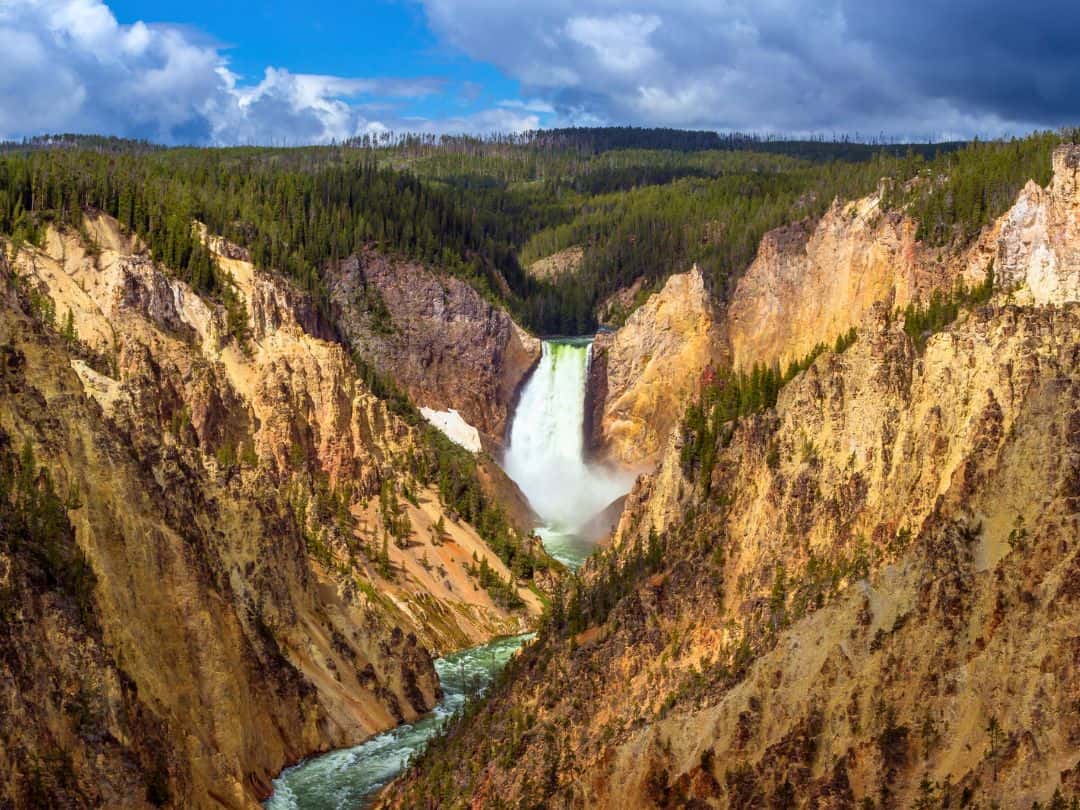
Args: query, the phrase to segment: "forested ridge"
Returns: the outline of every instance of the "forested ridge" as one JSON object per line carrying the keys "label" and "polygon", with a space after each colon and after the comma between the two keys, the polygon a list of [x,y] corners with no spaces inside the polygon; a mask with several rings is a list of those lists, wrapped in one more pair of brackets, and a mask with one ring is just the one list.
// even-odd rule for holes
{"label": "forested ridge", "polygon": [[[139,236],[159,262],[201,294],[225,307],[229,332],[243,347],[249,318],[230,276],[219,267],[193,224],[202,221],[209,231],[249,247],[255,265],[285,273],[329,313],[322,272],[326,264],[372,243],[462,276],[495,299],[497,286],[487,273],[497,272],[478,234],[446,197],[409,174],[378,166],[355,155],[342,162],[329,150],[145,150],[139,142],[125,152],[116,139],[89,139],[88,144],[67,136],[52,140],[58,148],[35,148],[0,156],[0,233],[9,237],[14,251],[26,243],[40,243],[47,223],[79,231],[82,241],[94,248],[83,218],[86,211],[102,211],[116,219],[124,230]],[[521,542],[500,508],[479,486],[475,459],[428,425],[393,380],[379,375],[357,356],[357,376],[400,417],[420,431],[427,451],[410,459],[409,472],[416,480],[436,487],[445,506],[474,525],[487,544],[518,575],[530,580],[535,569],[547,567],[549,559]],[[236,462],[237,447],[221,447],[218,462],[230,467]],[[44,319],[54,327],[51,308]]]}
{"label": "forested ridge", "polygon": [[603,126],[599,127],[568,127],[481,136],[424,134],[384,132],[376,135],[364,135],[346,141],[347,145],[368,148],[392,147],[412,151],[434,148],[457,151],[489,152],[495,149],[524,148],[536,152],[572,152],[583,155],[622,150],[665,150],[682,152],[721,151],[745,151],[768,152],[818,160],[848,160],[867,159],[882,151],[901,155],[912,149],[927,158],[957,148],[964,142],[950,141],[907,142],[882,135],[864,138],[857,133],[834,133],[829,136],[821,134],[794,139],[784,135],[732,131],[690,130],[662,127]]}
{"label": "forested ridge", "polygon": [[1027,179],[1048,182],[1052,147],[1075,133],[1043,133],[1008,141],[932,144],[859,143],[849,139],[792,141],[746,135],[615,128],[555,130],[502,139],[406,139],[392,148],[370,150],[382,164],[408,170],[455,195],[513,247],[522,267],[571,246],[583,248],[581,267],[571,275],[551,281],[526,280],[524,298],[516,314],[542,333],[579,334],[594,330],[599,308],[608,296],[643,279],[639,302],[671,275],[698,263],[715,295],[721,298],[754,258],[761,237],[770,229],[799,219],[820,217],[835,199],[849,200],[872,192],[884,179],[886,207],[905,208],[920,222],[920,237],[936,245],[973,238],[981,227],[1005,211]]}
{"label": "forested ridge", "polygon": [[[787,141],[711,133],[608,128],[596,130],[559,130],[495,139],[410,137],[303,148],[160,149],[139,141],[64,134],[0,149],[0,231],[19,243],[38,239],[47,219],[78,228],[84,209],[104,210],[141,237],[156,257],[199,290],[229,302],[229,286],[191,229],[192,220],[249,249],[255,264],[286,274],[325,305],[325,267],[368,246],[416,260],[463,278],[538,333],[581,334],[596,328],[598,309],[607,297],[641,279],[641,299],[673,273],[698,264],[718,298],[752,261],[764,232],[786,223],[820,216],[834,201],[866,195],[885,179],[888,206],[905,207],[920,223],[920,237],[935,245],[968,239],[1006,208],[1027,179],[1048,180],[1051,150],[1062,136],[1046,132],[1015,141],[940,145],[856,144],[849,141]],[[577,271],[549,281],[530,278],[524,267],[569,246],[583,249]]]}
{"label": "forested ridge", "polygon": [[318,150],[205,150],[187,149],[133,155],[64,148],[7,155],[0,159],[0,228],[17,242],[36,239],[41,221],[51,219],[77,227],[84,209],[97,209],[115,217],[125,229],[142,237],[155,257],[202,291],[212,290],[215,282],[206,256],[191,226],[198,219],[212,232],[250,248],[255,264],[287,274],[305,289],[326,299],[320,277],[325,264],[373,244],[428,262],[465,277],[480,288],[495,288],[491,274],[499,267],[513,287],[515,264],[507,251],[484,237],[483,227],[439,192],[408,174],[379,167],[359,154],[340,160]]}

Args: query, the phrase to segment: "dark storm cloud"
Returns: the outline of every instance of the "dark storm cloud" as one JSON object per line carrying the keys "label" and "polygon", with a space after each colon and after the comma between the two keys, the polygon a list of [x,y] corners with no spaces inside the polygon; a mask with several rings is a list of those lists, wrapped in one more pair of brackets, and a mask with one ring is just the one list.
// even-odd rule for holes
{"label": "dark storm cloud", "polygon": [[922,94],[943,96],[962,106],[989,111],[1007,119],[1059,124],[1080,119],[1080,2],[974,2],[968,1],[937,3],[919,0],[909,3],[876,5],[846,1],[843,8],[853,36],[872,43],[883,62]]}
{"label": "dark storm cloud", "polygon": [[525,92],[550,101],[563,121],[626,123],[788,132],[880,131],[909,136],[993,135],[1068,124],[1080,119],[1080,48],[1073,42],[1080,27],[1080,3],[933,2],[881,3],[846,0],[781,2],[742,0],[527,0],[511,4],[482,0],[422,0],[433,30],[474,58],[490,61],[523,83]]}

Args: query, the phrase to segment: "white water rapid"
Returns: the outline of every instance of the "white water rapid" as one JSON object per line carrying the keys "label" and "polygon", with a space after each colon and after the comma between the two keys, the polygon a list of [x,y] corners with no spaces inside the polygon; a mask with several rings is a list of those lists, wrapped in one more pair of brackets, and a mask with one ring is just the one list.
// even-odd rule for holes
{"label": "white water rapid", "polygon": [[584,412],[586,384],[591,345],[588,339],[544,341],[541,360],[523,390],[512,424],[509,447],[504,458],[504,470],[519,486],[545,525],[538,530],[552,555],[575,568],[592,549],[578,533],[587,522],[628,491],[633,479],[630,474],[619,475],[585,462],[584,454]]}

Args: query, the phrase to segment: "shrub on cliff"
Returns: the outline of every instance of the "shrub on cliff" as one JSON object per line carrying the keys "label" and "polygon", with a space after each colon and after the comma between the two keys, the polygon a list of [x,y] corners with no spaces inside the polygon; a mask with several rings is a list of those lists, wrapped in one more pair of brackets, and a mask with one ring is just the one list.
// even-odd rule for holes
{"label": "shrub on cliff", "polygon": [[921,351],[931,335],[942,330],[956,319],[962,309],[967,309],[987,303],[993,295],[994,287],[993,262],[987,268],[984,281],[970,289],[961,281],[954,289],[947,293],[935,289],[930,299],[925,305],[914,303],[909,304],[904,313],[904,330]]}

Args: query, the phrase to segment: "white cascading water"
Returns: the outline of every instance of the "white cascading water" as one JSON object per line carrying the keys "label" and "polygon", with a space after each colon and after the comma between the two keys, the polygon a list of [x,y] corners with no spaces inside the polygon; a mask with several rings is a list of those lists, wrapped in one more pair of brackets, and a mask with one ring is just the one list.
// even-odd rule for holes
{"label": "white cascading water", "polygon": [[504,470],[519,486],[545,524],[540,533],[555,556],[570,564],[580,563],[583,550],[579,541],[573,551],[563,547],[587,522],[628,491],[633,476],[616,474],[586,463],[584,456],[584,404],[591,340],[569,340],[565,341],[544,341],[541,360],[522,392],[512,425],[509,447],[504,458]]}

